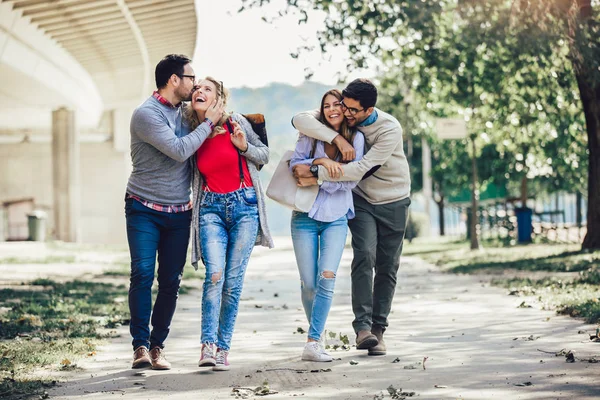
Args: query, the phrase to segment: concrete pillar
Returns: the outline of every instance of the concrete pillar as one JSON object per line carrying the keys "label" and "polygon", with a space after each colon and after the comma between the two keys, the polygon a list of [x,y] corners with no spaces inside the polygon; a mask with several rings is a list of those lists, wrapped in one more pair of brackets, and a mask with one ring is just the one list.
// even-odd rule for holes
{"label": "concrete pillar", "polygon": [[130,123],[131,117],[137,105],[132,102],[122,104],[113,110],[113,141],[115,150],[123,153],[125,169],[124,168],[123,183],[126,185],[133,168],[132,169],[132,164],[130,152],[130,143],[131,139],[130,132]]}
{"label": "concrete pillar", "polygon": [[74,111],[65,108],[61,108],[52,112],[52,155],[53,177],[54,216],[55,238],[67,242],[78,242],[80,238],[80,229],[79,225],[81,196],[80,192],[79,161],[79,143]]}

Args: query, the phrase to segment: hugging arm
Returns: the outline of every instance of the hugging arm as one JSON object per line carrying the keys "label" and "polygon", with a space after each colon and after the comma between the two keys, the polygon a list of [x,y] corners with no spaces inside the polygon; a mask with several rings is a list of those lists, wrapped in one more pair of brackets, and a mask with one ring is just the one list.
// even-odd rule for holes
{"label": "hugging arm", "polygon": [[336,145],[340,151],[344,161],[349,161],[355,159],[356,155],[353,146],[334,130],[328,127],[319,121],[320,113],[318,110],[302,112],[294,116],[292,120],[292,125],[301,132],[312,138]]}

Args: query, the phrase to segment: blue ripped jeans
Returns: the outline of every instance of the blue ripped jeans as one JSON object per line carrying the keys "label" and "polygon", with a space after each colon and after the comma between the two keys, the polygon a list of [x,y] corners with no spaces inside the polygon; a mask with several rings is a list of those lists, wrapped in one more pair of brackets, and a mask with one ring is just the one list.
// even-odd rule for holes
{"label": "blue ripped jeans", "polygon": [[224,350],[229,350],[238,310],[246,268],[258,234],[259,218],[256,193],[252,186],[225,194],[206,192],[202,199],[199,222],[199,231],[203,262],[206,268],[206,276],[203,286],[201,336],[201,343],[214,344]]}
{"label": "blue ripped jeans", "polygon": [[[309,217],[307,213],[293,211],[291,225],[291,232],[294,250],[301,281],[301,294],[304,310],[310,324],[308,338],[318,341],[323,332],[332,301],[335,284],[335,276],[337,272],[344,248],[348,229],[347,217],[344,216],[333,222],[320,222]],[[327,271],[333,272],[334,278],[324,278],[323,273]]]}

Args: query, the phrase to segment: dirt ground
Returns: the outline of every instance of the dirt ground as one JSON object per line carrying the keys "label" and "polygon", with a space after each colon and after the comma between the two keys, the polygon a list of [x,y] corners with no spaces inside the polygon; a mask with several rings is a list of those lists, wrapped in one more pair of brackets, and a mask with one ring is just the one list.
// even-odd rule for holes
{"label": "dirt ground", "polygon": [[[599,364],[584,361],[600,354],[600,344],[590,342],[588,335],[596,331],[594,326],[535,307],[517,308],[524,300],[535,305],[535,299],[508,296],[505,290],[491,287],[477,277],[446,274],[416,258],[403,257],[389,328],[385,335],[388,351],[387,356],[371,357],[357,349],[331,351],[336,360],[330,363],[303,362],[299,359],[307,334],[299,333],[297,328],[308,329],[300,299],[299,279],[289,239],[278,239],[276,250],[256,249],[248,270],[230,356],[231,372],[213,372],[198,368],[201,307],[201,282],[196,280],[185,282],[198,288],[181,296],[165,351],[174,368],[170,371],[130,370],[132,351],[127,327],[119,329],[120,336],[99,349],[95,357],[78,361],[79,370],[62,377],[66,381],[47,392],[52,399],[114,399],[124,397],[130,399],[212,399],[259,398],[251,390],[268,382],[269,390],[276,392],[265,397],[272,400],[296,397],[311,399],[359,399],[392,398],[387,389],[390,385],[399,390],[396,398],[408,398],[435,399],[567,399],[589,400],[600,398]],[[348,335],[351,345],[355,342],[351,324],[353,317],[350,304],[350,270],[351,250],[346,249],[338,274],[334,300],[327,324],[328,332]],[[36,264],[4,270],[2,280],[11,281],[11,272],[19,279],[65,274],[66,267],[73,276],[83,273],[92,274],[110,266],[110,258],[103,264],[88,262],[67,264],[60,268],[54,265]],[[575,363],[567,363],[564,355],[554,355],[564,349],[575,353]],[[329,340],[330,345],[341,343]]]}

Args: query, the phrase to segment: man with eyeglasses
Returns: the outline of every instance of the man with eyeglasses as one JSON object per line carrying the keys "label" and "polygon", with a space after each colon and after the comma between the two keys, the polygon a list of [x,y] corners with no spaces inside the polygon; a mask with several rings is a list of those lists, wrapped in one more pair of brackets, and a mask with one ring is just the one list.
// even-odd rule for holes
{"label": "man with eyeglasses", "polygon": [[[163,58],[157,65],[155,71],[156,91],[133,112],[130,126],[131,140],[131,154],[133,169],[128,181],[125,199],[126,226],[131,259],[131,269],[129,295],[130,321],[130,330],[134,352],[132,368],[151,367],[158,370],[170,369],[171,365],[165,358],[163,350],[175,309],[189,241],[192,207],[190,199],[191,189],[191,166],[188,158],[194,154],[213,130],[214,123],[220,120],[223,110],[222,103],[214,103],[206,113],[206,120],[191,133],[182,119],[182,102],[190,101],[195,83],[195,74],[187,56],[171,54]],[[158,257],[158,294],[153,308],[151,303],[157,253]],[[152,330],[148,329],[151,321]]]}
{"label": "man with eyeglasses", "polygon": [[[353,327],[357,335],[356,342],[357,349],[367,349],[369,355],[385,355],[387,350],[382,336],[388,326],[388,318],[395,290],[410,202],[410,179],[409,168],[403,148],[401,125],[394,117],[376,108],[377,89],[368,79],[356,79],[342,91],[343,99],[341,103],[348,125],[359,129],[364,135],[368,150],[361,160],[343,165],[343,176],[331,176],[323,166],[296,165],[294,172],[299,184],[303,186],[320,184],[324,181],[360,181],[354,190],[353,197],[356,218],[349,220],[354,255],[351,267],[352,291],[352,306],[355,317]],[[346,161],[354,159],[354,149],[343,137],[318,121],[319,111],[307,111],[294,116],[292,123],[303,134],[336,145]]]}

